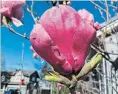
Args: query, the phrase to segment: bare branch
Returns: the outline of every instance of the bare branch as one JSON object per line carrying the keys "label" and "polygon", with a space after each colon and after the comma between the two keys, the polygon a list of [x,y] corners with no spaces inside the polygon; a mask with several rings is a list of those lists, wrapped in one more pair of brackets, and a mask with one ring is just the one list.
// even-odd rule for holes
{"label": "bare branch", "polygon": [[102,13],[101,9],[98,9],[99,12],[104,21],[106,20],[104,16],[103,15],[103,11]]}
{"label": "bare branch", "polygon": [[33,13],[33,9],[34,1],[32,0],[31,11],[31,15],[35,22],[36,24],[36,20]]}
{"label": "bare branch", "polygon": [[34,1],[32,0],[32,3],[29,10],[29,7],[27,5],[27,10],[31,15],[35,23],[37,23],[37,21],[34,15],[33,9],[34,3]]}
{"label": "bare branch", "polygon": [[21,34],[17,32],[8,24],[8,26],[6,26],[11,32],[15,34],[28,40],[29,40],[29,36],[28,38],[24,32],[24,35]]}
{"label": "bare branch", "polygon": [[109,6],[115,9],[117,9],[117,7],[111,4],[109,4]]}
{"label": "bare branch", "polygon": [[105,12],[108,12],[100,6],[93,1],[91,0],[89,1],[98,8]]}
{"label": "bare branch", "polygon": [[103,0],[98,0],[101,4],[105,5],[106,4],[101,1]]}
{"label": "bare branch", "polygon": [[105,4],[106,10],[106,16],[108,22],[109,19],[109,10],[107,1],[105,0]]}
{"label": "bare branch", "polygon": [[[111,4],[109,4],[107,5],[113,8],[117,8],[117,7]],[[104,3],[100,0],[99,1],[100,3],[104,5],[106,4]]]}
{"label": "bare branch", "polygon": [[[98,1],[105,6],[105,9],[101,7],[101,6],[94,2],[95,1],[90,0],[91,3],[96,7],[97,7],[98,11],[99,10],[101,16],[105,21],[105,17],[107,22],[108,21],[110,16],[109,10],[109,6],[106,0],[105,1],[105,3],[104,3],[100,0]],[[103,16],[103,12],[105,12],[106,16],[106,17]],[[112,5],[112,7],[113,7],[113,6]]]}

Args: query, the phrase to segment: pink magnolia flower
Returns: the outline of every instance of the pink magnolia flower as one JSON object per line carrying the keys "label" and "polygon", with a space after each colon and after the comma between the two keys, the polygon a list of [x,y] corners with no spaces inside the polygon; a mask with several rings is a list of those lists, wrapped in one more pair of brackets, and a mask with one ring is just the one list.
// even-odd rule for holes
{"label": "pink magnolia flower", "polygon": [[[16,1],[12,0],[6,1],[7,0],[3,1],[5,0],[1,1],[0,2],[1,7],[0,5],[1,20],[2,19],[4,15],[8,20],[9,18],[9,21],[12,21],[15,25],[19,25],[17,24],[21,22],[19,20],[22,18],[23,14],[22,6],[25,5],[25,0],[14,0]],[[3,24],[2,22],[1,25]]]}
{"label": "pink magnolia flower", "polygon": [[53,66],[54,70],[65,76],[67,76],[74,73],[78,73],[84,65],[87,54],[89,51],[90,45],[94,40],[96,36],[96,31],[93,25],[89,24],[88,21],[82,19],[82,18],[74,9],[69,6],[65,5],[60,5],[57,7],[52,7],[52,8],[47,10],[41,17],[40,22],[40,24],[36,24],[33,29],[30,36],[31,43],[33,47],[37,54],[38,54],[49,63]]}

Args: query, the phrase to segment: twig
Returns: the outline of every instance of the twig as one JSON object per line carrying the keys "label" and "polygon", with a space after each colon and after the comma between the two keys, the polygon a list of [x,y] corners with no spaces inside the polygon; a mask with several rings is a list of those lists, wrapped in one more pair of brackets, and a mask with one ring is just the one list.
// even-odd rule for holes
{"label": "twig", "polygon": [[36,24],[36,21],[33,13],[33,9],[34,1],[32,0],[31,11],[31,15],[33,18]]}
{"label": "twig", "polygon": [[31,3],[30,10],[27,5],[27,10],[31,15],[35,23],[37,23],[36,19],[34,15],[33,10],[34,1],[32,0],[32,5]]}
{"label": "twig", "polygon": [[109,4],[109,6],[115,9],[117,9],[117,7],[111,4]]}
{"label": "twig", "polygon": [[99,12],[101,16],[104,20],[106,20],[105,17],[104,17],[102,12],[101,9],[98,9]]}
{"label": "twig", "polygon": [[108,23],[109,17],[109,10],[107,1],[105,0],[106,14],[107,21]]}
{"label": "twig", "polygon": [[[95,8],[96,6],[98,10],[99,10],[100,14],[103,19],[106,18],[107,22],[108,22],[110,14],[109,13],[109,9],[107,1],[105,0],[105,3],[104,3],[99,0],[99,2],[103,4],[105,7],[105,9],[101,7],[101,6],[94,2],[95,1],[90,0],[90,1],[94,6],[95,4]],[[105,11],[106,17],[102,16],[104,15],[100,13],[103,11],[104,13]]]}
{"label": "twig", "polygon": [[23,35],[17,32],[8,24],[7,28],[13,33],[17,35],[26,39],[29,40],[29,36],[28,38],[25,34]]}
{"label": "twig", "polygon": [[[107,5],[113,8],[117,8],[117,7],[111,4],[109,4]],[[106,4],[104,3],[100,0],[99,1],[100,3],[104,5]]]}
{"label": "twig", "polygon": [[[113,8],[113,11],[116,12],[115,9],[116,11],[118,7],[117,7],[112,4],[108,4],[108,8],[109,7]],[[104,3],[100,0],[98,1],[105,6],[105,3]]]}
{"label": "twig", "polygon": [[106,5],[100,0],[98,0],[101,4]]}
{"label": "twig", "polygon": [[91,0],[89,1],[93,4],[98,8],[105,12],[108,12],[100,6],[93,1]]}

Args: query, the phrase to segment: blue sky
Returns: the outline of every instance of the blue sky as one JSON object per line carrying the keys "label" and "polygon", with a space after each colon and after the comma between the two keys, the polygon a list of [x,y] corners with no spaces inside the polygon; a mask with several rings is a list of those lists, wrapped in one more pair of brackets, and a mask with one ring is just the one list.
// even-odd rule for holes
{"label": "blue sky", "polygon": [[[29,70],[37,70],[44,66],[43,62],[42,64],[39,58],[38,60],[37,60],[32,57],[32,52],[29,48],[31,44],[29,43],[31,42],[18,36],[13,34],[14,33],[9,32],[7,28],[6,27],[2,27],[1,30],[2,30],[1,37],[2,35],[1,40],[2,44],[1,49],[2,47],[2,53],[4,56],[6,63],[6,68],[9,69],[15,68],[19,69],[22,67],[20,66],[21,60],[21,55],[22,45],[23,41],[25,45],[24,52],[24,69]],[[72,2],[71,5],[75,10],[83,9],[83,8],[87,10],[93,14],[94,16],[95,21],[97,21],[101,23],[103,22],[97,9],[95,9],[93,5],[88,1],[75,1],[77,2]],[[26,34],[27,32],[27,36],[29,36],[34,24],[34,22],[32,18],[28,12],[26,11],[24,11],[24,16],[22,20],[24,23],[24,25],[20,27],[17,28],[13,26],[16,31],[22,34],[25,32]],[[51,4],[47,4],[46,2],[42,1],[36,1],[34,4],[34,9],[38,14],[40,17],[47,9],[51,8]],[[29,1],[26,3],[29,5],[32,3]]]}

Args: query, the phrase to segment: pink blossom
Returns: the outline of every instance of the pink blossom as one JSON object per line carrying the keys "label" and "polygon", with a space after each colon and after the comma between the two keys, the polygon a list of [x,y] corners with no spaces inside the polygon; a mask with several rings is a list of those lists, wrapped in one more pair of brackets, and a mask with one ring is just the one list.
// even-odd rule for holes
{"label": "pink blossom", "polygon": [[57,87],[60,88],[61,88],[65,85],[58,83],[57,83]]}
{"label": "pink blossom", "polygon": [[40,22],[40,24],[36,24],[33,29],[30,36],[31,43],[33,47],[37,54],[38,54],[45,60],[53,66],[54,70],[65,76],[65,75],[67,76],[74,73],[78,73],[84,65],[87,54],[89,51],[90,45],[94,40],[96,36],[96,31],[94,27],[87,21],[82,18],[74,9],[69,6],[65,5],[60,5],[57,7],[52,7],[52,8],[47,10],[41,17]]}
{"label": "pink blossom", "polygon": [[[23,14],[22,6],[26,5],[25,4],[25,0],[14,0],[16,1],[12,0],[8,0],[10,1],[2,0],[4,1],[0,1],[1,6],[0,7],[1,19],[2,19],[4,15],[8,20],[9,18],[9,22],[11,20],[14,24],[18,23],[21,18],[22,18]],[[3,24],[2,22],[1,24]]]}
{"label": "pink blossom", "polygon": [[96,30],[100,29],[101,27],[100,23],[96,22],[94,24],[94,28],[96,28]]}

